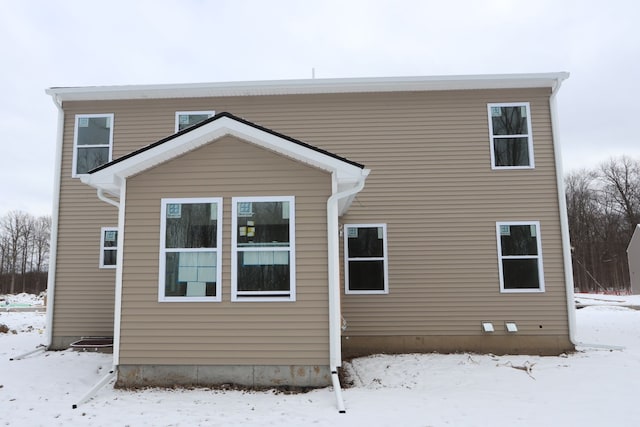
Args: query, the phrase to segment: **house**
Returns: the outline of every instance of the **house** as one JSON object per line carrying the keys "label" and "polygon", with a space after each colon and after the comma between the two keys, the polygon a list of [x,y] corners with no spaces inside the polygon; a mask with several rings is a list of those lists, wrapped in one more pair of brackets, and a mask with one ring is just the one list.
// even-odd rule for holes
{"label": "house", "polygon": [[630,279],[631,293],[636,295],[640,294],[640,224],[635,226],[636,227],[627,249]]}
{"label": "house", "polygon": [[63,349],[82,336],[112,336],[119,386],[233,383],[250,386],[322,386],[337,380],[336,372],[344,358],[380,352],[475,352],[557,354],[573,349],[573,286],[560,154],[556,133],[555,96],[567,73],[387,78],[321,79],[259,82],[51,88],[47,90],[58,107],[59,117],[48,307],[50,349]]}

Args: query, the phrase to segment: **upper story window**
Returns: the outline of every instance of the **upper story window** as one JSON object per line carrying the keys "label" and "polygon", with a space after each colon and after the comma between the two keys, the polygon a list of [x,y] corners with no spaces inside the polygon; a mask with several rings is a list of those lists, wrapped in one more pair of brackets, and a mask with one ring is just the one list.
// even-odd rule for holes
{"label": "upper story window", "polygon": [[501,292],[544,292],[544,286],[540,226],[538,221],[531,222],[496,222],[497,242]]}
{"label": "upper story window", "polygon": [[215,114],[215,111],[190,111],[186,112],[176,112],[175,132],[177,132],[201,122],[211,117]]}
{"label": "upper story window", "polygon": [[345,294],[388,294],[388,279],[386,233],[386,224],[345,224],[344,230],[345,278]]}
{"label": "upper story window", "polygon": [[100,246],[101,250],[100,255],[100,268],[115,268],[117,263],[118,230],[117,227],[101,227],[101,241]]}
{"label": "upper story window", "polygon": [[531,129],[530,107],[529,103],[505,103],[495,104],[488,104],[489,126],[491,145],[491,160],[493,169],[522,169],[534,167],[533,144]]}
{"label": "upper story window", "polygon": [[281,197],[233,197],[232,213],[232,301],[295,301],[295,209],[293,196]]}
{"label": "upper story window", "polygon": [[113,133],[113,114],[88,114],[86,115],[76,115],[75,122],[73,163],[72,167],[73,169],[72,176],[76,177],[83,174],[110,161],[112,157]]}
{"label": "upper story window", "polygon": [[159,301],[221,301],[221,249],[222,235],[221,231],[222,205],[222,198],[182,198],[180,199],[162,199],[161,208],[161,223],[159,275]]}

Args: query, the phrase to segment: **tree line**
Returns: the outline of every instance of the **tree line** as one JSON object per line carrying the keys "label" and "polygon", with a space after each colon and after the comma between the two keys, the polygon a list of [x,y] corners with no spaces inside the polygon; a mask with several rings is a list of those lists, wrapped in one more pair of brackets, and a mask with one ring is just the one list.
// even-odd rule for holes
{"label": "tree line", "polygon": [[623,156],[605,161],[597,168],[579,170],[568,175],[565,180],[568,217],[572,251],[574,282],[575,288],[581,292],[626,291],[630,289],[628,262],[626,250],[636,226],[640,221],[640,160]]}
{"label": "tree line", "polygon": [[49,247],[51,227],[51,216],[41,216],[37,217],[21,211],[12,211],[0,218],[0,294],[25,292],[37,294],[46,289],[49,254]]}

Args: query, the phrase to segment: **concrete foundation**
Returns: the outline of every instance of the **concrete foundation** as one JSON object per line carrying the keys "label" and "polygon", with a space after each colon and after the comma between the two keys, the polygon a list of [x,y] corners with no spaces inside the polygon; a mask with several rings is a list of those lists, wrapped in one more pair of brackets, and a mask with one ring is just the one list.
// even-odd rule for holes
{"label": "concrete foundation", "polygon": [[510,335],[494,335],[487,334],[474,336],[342,336],[342,358],[351,358],[380,353],[392,354],[437,352],[442,353],[453,353],[468,352],[486,354],[516,354],[539,355],[555,355],[576,350],[567,336],[538,336],[514,334]]}
{"label": "concrete foundation", "polygon": [[324,387],[331,384],[330,370],[328,366],[304,366],[226,365],[222,366],[216,365],[121,365],[117,367],[118,377],[115,387],[138,387],[155,386],[160,387],[183,386],[214,386],[228,384],[252,388],[287,387]]}

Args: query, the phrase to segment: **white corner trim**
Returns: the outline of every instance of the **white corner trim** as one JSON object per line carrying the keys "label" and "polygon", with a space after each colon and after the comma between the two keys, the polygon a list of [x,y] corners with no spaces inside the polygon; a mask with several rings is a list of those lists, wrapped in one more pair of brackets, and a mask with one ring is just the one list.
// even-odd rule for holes
{"label": "white corner trim", "polygon": [[47,285],[46,329],[46,347],[49,348],[53,343],[53,321],[55,305],[54,302],[55,298],[57,257],[60,196],[62,169],[62,156],[64,125],[65,114],[60,101],[54,94],[53,99],[58,111],[58,116],[55,159],[55,165],[53,181],[51,235],[50,239],[49,266]]}

